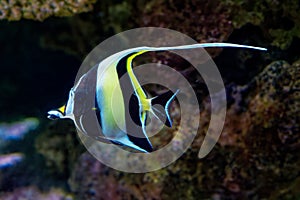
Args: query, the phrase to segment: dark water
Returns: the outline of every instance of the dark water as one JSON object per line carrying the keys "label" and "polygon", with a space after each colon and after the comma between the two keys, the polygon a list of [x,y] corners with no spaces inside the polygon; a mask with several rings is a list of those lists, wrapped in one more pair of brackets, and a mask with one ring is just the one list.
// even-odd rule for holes
{"label": "dark water", "polygon": [[[55,24],[58,19],[53,19],[42,23],[25,20],[18,22],[11,22],[1,21],[0,26],[1,31],[0,35],[1,51],[1,79],[1,98],[0,109],[2,114],[0,117],[2,121],[8,121],[19,116],[30,116],[34,115],[43,116],[50,109],[54,106],[60,106],[66,99],[68,94],[68,90],[72,87],[76,71],[80,66],[80,60],[72,56],[65,54],[63,51],[46,49],[41,47],[41,42],[43,35],[45,35],[50,24]],[[59,34],[59,30],[55,31]]]}
{"label": "dark water", "polygon": [[[50,24],[57,24],[56,19],[41,23],[25,20],[18,22],[12,22],[0,21],[0,27],[1,31],[0,36],[0,44],[1,48],[0,53],[1,62],[0,75],[0,86],[1,90],[0,99],[0,117],[1,123],[5,123],[19,121],[29,117],[37,118],[39,122],[39,127],[28,134],[16,140],[3,140],[0,150],[3,155],[16,152],[22,152],[25,156],[22,162],[15,166],[2,169],[1,191],[11,191],[15,188],[33,185],[37,185],[41,188],[45,189],[54,184],[66,187],[66,176],[60,174],[53,178],[46,169],[46,163],[44,157],[36,152],[34,144],[36,138],[40,133],[45,125],[50,122],[46,118],[48,110],[63,105],[67,99],[68,91],[73,85],[74,78],[80,65],[80,60],[59,50],[51,50],[43,48],[41,44],[42,37],[46,34]],[[17,125],[14,130],[17,130]]]}

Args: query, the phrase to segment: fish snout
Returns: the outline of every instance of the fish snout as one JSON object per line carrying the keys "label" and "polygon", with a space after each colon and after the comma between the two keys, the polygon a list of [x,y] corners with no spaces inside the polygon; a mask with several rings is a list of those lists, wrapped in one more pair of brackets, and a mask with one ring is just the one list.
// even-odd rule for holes
{"label": "fish snout", "polygon": [[57,110],[52,110],[47,113],[48,114],[47,118],[52,120],[56,120],[62,118],[63,118],[63,114],[59,111]]}

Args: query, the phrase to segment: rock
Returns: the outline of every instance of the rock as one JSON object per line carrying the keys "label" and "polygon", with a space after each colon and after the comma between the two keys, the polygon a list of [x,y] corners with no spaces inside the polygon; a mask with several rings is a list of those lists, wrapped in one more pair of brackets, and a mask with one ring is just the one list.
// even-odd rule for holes
{"label": "rock", "polygon": [[51,16],[57,16],[62,17],[71,16],[83,12],[87,12],[93,10],[93,5],[97,0],[67,0],[59,1],[45,0],[47,1],[33,0],[29,1],[25,0],[2,0],[0,3],[0,19],[6,19],[10,21],[17,21],[23,18],[26,19],[30,19],[35,20],[42,21]]}

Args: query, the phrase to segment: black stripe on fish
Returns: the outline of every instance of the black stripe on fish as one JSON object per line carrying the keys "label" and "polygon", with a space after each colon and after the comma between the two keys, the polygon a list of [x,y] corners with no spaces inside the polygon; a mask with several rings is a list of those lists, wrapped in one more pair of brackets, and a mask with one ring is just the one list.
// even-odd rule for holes
{"label": "black stripe on fish", "polygon": [[102,124],[100,112],[101,112],[97,99],[97,97],[95,94],[95,111],[98,122],[101,128],[102,128]]}
{"label": "black stripe on fish", "polygon": [[[120,83],[121,91],[122,89],[123,94],[125,109],[125,113],[129,113],[131,118],[136,125],[142,126],[141,123],[139,112],[139,101],[137,96],[133,93],[134,89],[130,80],[129,74],[127,72],[127,59],[132,55],[136,53],[136,52],[128,55],[124,57],[118,62],[117,67],[117,72],[119,80],[122,78],[122,83]],[[129,105],[126,104],[129,102]]]}
{"label": "black stripe on fish", "polygon": [[118,64],[117,62],[117,67],[116,67],[119,80],[124,74],[128,73],[127,72],[127,66],[126,68],[127,63],[127,59],[132,55],[136,53],[136,52],[132,53],[131,53],[119,60]]}
{"label": "black stripe on fish", "polygon": [[120,86],[123,94],[125,109],[126,130],[128,134],[127,134],[131,142],[143,149],[149,152],[153,151],[152,145],[149,143],[148,139],[144,137],[144,133],[142,127],[140,116],[139,100],[135,93],[134,94],[134,89],[132,84],[128,73],[127,72],[127,60],[129,57],[138,52],[134,52],[124,57],[117,63],[117,67],[116,67],[119,79],[119,80],[122,79],[122,82],[120,82]]}

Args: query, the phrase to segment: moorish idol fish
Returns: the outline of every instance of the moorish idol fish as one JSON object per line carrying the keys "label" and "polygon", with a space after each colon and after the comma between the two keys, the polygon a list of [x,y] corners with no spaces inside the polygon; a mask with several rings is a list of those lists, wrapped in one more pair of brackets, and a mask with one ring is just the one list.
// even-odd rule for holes
{"label": "moorish idol fish", "polygon": [[[190,49],[212,47],[234,47],[261,50],[266,50],[266,48],[228,43],[206,43],[200,44],[196,44],[168,47],[138,47],[124,50],[114,54],[106,58],[80,78],[75,85],[69,92],[69,98],[66,104],[58,109],[52,110],[48,112],[48,119],[55,119],[68,118],[73,120],[77,128],[85,134],[103,142],[108,142],[119,145],[128,147],[144,153],[153,151],[152,145],[148,138],[146,131],[146,122],[149,112],[159,119],[163,121],[166,126],[171,127],[172,123],[169,113],[169,105],[179,91],[174,92],[169,91],[153,98],[149,98],[141,86],[133,72],[132,63],[136,57],[147,52],[156,51],[181,50]],[[84,111],[75,108],[78,102],[82,105],[89,104],[87,112],[94,111],[92,117],[96,116],[97,122],[102,131],[98,135],[98,132],[90,133],[98,127],[92,128],[83,124],[84,119],[81,115],[80,120],[77,119]],[[94,95],[89,101],[80,95],[79,94],[87,93],[87,89]],[[120,79],[124,75],[127,80],[127,84],[120,83]],[[126,94],[128,90],[132,90],[131,95]],[[130,123],[129,118],[136,124]],[[91,121],[89,118],[87,121]]]}

